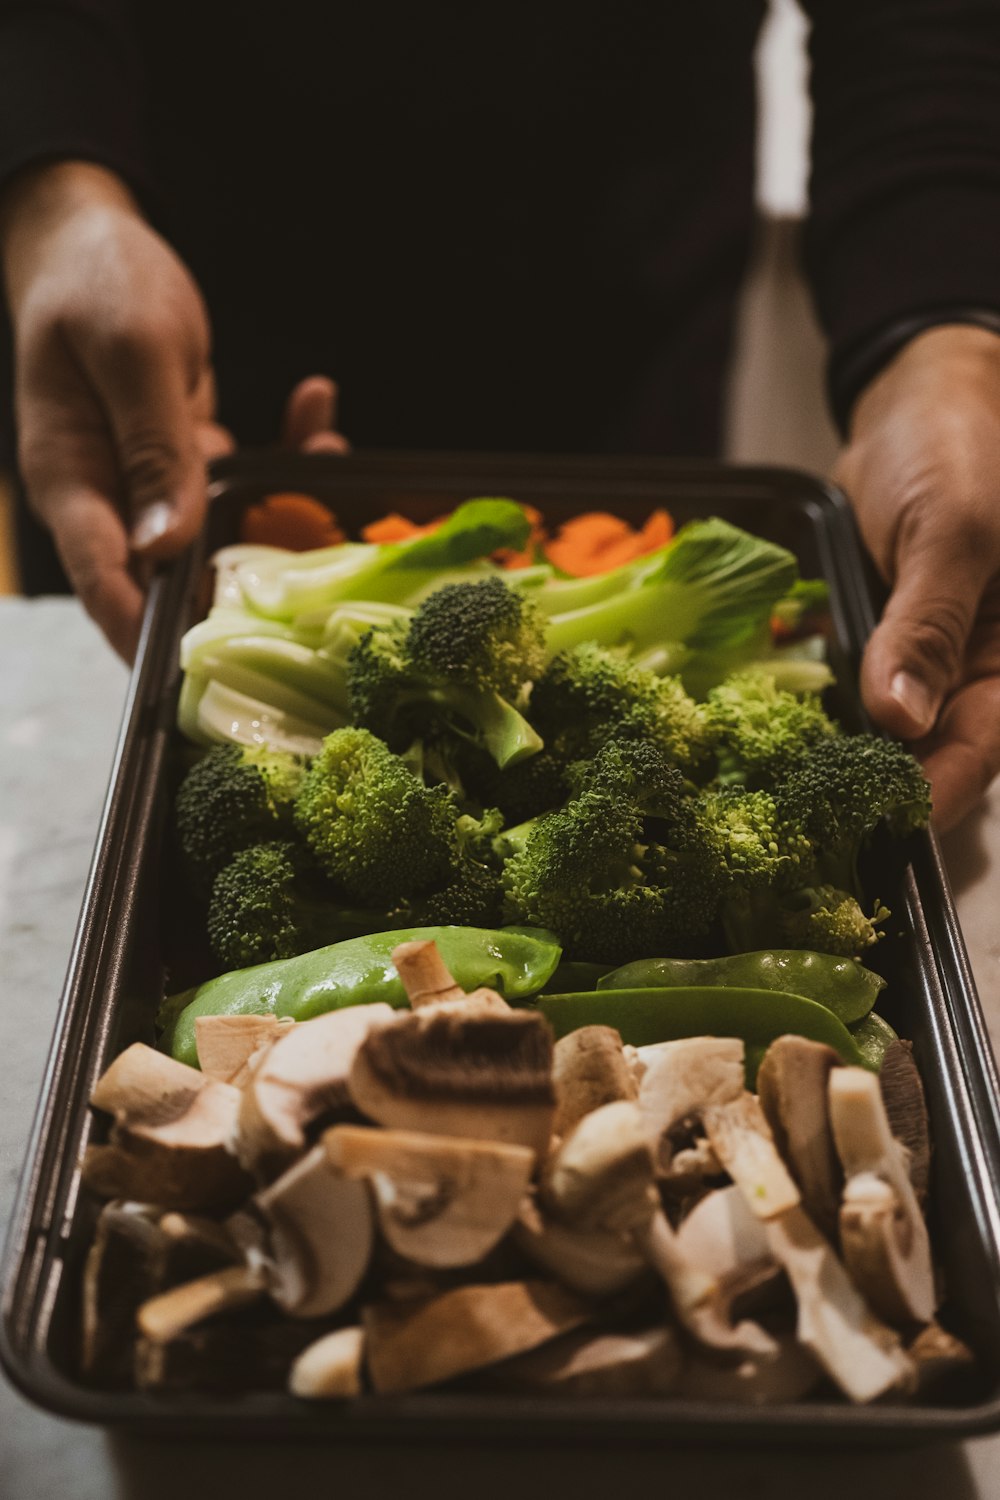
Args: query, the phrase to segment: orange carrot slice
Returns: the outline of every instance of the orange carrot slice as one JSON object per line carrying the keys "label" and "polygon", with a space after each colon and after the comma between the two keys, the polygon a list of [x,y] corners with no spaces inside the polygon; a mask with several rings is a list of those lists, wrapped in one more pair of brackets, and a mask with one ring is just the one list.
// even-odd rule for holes
{"label": "orange carrot slice", "polygon": [[304,551],[336,545],[344,540],[344,533],[339,526],[336,516],[321,502],[309,495],[289,492],[272,494],[244,511],[240,531],[241,540],[248,543],[280,547],[295,551]]}

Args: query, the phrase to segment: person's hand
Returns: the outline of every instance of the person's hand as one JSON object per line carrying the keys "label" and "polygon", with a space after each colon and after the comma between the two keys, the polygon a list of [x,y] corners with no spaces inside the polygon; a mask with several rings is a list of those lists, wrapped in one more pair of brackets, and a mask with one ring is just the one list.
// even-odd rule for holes
{"label": "person's hand", "polygon": [[208,321],[197,287],[175,254],[145,222],[127,189],[113,174],[89,163],[60,162],[25,173],[10,186],[0,207],[0,247],[15,338],[15,394],[20,464],[31,505],[52,534],[67,574],[85,606],[123,657],[134,655],[143,610],[143,583],[152,562],[178,552],[198,532],[205,507],[205,459],[231,447],[229,436],[215,424]]}
{"label": "person's hand", "polygon": [[863,701],[872,718],[887,731],[914,742],[932,784],[935,827],[950,829],[974,806],[1000,768],[1000,337],[979,328],[951,325],[931,329],[912,340],[861,394],[852,413],[850,438],[835,475],[851,499],[863,538],[892,593],[864,654],[861,681]]}

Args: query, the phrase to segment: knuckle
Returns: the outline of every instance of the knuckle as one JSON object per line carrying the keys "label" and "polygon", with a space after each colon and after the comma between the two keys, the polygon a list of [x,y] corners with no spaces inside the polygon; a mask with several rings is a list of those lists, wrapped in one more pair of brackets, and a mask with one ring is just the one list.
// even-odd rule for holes
{"label": "knuckle", "polygon": [[927,602],[923,616],[913,623],[909,636],[909,649],[915,657],[943,674],[952,674],[959,666],[963,657],[969,622],[966,609],[958,599],[942,598]]}
{"label": "knuckle", "polygon": [[120,451],[120,465],[123,479],[128,490],[133,495],[158,495],[169,489],[173,482],[181,462],[181,453],[176,443],[162,431],[139,429],[122,441]]}

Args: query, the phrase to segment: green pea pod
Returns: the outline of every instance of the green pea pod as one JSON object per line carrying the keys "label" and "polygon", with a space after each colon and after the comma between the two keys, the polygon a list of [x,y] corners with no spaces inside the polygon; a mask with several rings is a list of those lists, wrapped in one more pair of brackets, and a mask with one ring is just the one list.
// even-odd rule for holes
{"label": "green pea pod", "polygon": [[884,1018],[873,1011],[857,1024],[850,1028],[853,1040],[866,1060],[868,1066],[876,1071],[880,1071],[889,1046],[898,1039],[898,1035]]}
{"label": "green pea pod", "polygon": [[562,952],[556,936],[541,929],[495,930],[453,926],[435,926],[384,932],[350,939],[289,959],[275,961],[217,976],[183,995],[168,998],[160,1012],[161,1048],[179,1060],[196,1067],[195,1018],[208,1015],[272,1014],[304,1020],[337,1008],[382,1001],[399,1008],[406,1005],[406,994],[390,958],[393,949],[404,941],[434,940],[448,969],[465,991],[488,985],[513,1001],[537,994],[551,977]]}
{"label": "green pea pod", "polygon": [[771,990],[799,996],[822,1004],[847,1026],[868,1015],[886,981],[853,959],[795,949],[756,951],[700,960],[666,958],[644,959],[624,965],[597,981],[597,990],[610,990],[672,986],[688,987],[703,986]]}
{"label": "green pea pod", "polygon": [[748,1049],[748,1081],[753,1084],[760,1049],[784,1034],[797,1034],[831,1046],[845,1063],[877,1069],[860,1049],[843,1023],[826,1007],[804,997],[774,990],[713,986],[690,986],[610,990],[541,996],[536,1004],[554,1028],[557,1038],[586,1025],[606,1025],[618,1030],[624,1043],[640,1046],[691,1036],[710,1035],[742,1038]]}

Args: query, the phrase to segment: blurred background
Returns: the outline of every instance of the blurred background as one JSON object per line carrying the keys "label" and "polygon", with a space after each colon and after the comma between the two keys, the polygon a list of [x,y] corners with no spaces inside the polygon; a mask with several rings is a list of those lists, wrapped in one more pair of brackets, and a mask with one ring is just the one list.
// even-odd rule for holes
{"label": "blurred background", "polygon": [[[828,472],[836,452],[837,439],[825,407],[823,391],[823,343],[798,266],[798,230],[806,209],[810,112],[807,83],[806,24],[793,0],[771,0],[769,17],[761,35],[757,58],[759,113],[757,143],[758,238],[754,261],[744,290],[731,373],[727,418],[726,457],[735,462],[771,462]],[[0,595],[19,592],[10,485],[0,472]]]}

